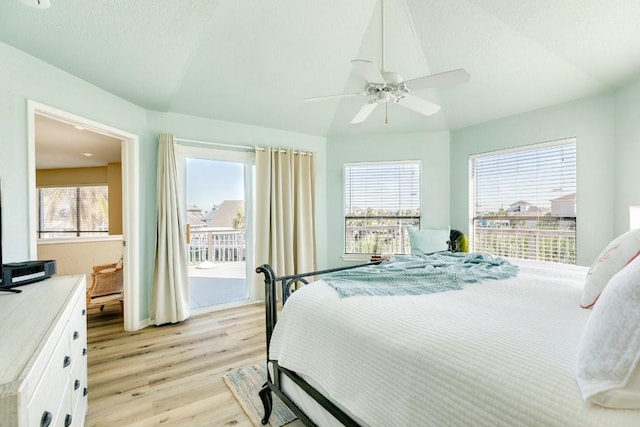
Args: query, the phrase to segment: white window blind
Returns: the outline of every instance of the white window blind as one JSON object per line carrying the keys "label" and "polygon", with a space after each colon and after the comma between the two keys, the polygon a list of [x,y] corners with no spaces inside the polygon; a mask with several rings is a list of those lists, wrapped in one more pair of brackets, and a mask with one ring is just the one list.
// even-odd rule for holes
{"label": "white window blind", "polygon": [[389,253],[402,254],[411,252],[406,228],[411,226],[419,227],[420,221],[421,170],[419,161],[409,161],[405,162],[365,163],[347,163],[344,168],[345,202],[345,254],[374,254]]}
{"label": "white window blind", "polygon": [[44,239],[67,237],[92,236],[108,235],[109,229],[108,186],[57,187],[38,188],[39,214],[39,238]]}
{"label": "white window blind", "polygon": [[473,250],[495,255],[569,263],[576,263],[575,233],[577,216],[576,205],[576,142],[572,139],[558,142],[526,147],[520,149],[476,155],[471,158],[471,198],[473,217]]}

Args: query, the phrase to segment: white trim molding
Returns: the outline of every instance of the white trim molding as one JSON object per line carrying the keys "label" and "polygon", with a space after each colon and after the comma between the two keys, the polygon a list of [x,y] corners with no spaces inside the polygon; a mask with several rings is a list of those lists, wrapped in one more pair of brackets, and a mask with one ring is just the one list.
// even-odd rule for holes
{"label": "white trim molding", "polygon": [[124,329],[128,331],[138,330],[147,325],[140,318],[140,237],[139,232],[140,228],[139,165],[139,136],[134,134],[31,100],[27,100],[27,119],[29,190],[29,228],[30,242],[29,247],[31,259],[37,259],[37,217],[36,184],[35,137],[35,118],[36,114],[42,115],[71,124],[78,125],[95,132],[122,140],[123,226],[123,255],[125,267],[124,288],[125,295],[124,314]]}

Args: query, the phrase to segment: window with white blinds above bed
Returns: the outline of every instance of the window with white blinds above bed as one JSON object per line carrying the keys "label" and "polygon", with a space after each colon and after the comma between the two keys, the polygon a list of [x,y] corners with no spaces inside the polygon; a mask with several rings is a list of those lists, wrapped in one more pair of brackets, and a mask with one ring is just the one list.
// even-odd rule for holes
{"label": "window with white blinds above bed", "polygon": [[485,252],[493,255],[567,263],[576,263],[576,223],[577,219],[576,200],[576,139],[565,140],[476,155],[470,158],[470,197],[472,217],[472,251]]}
{"label": "window with white blinds above bed", "polygon": [[396,162],[374,162],[348,163],[344,165],[345,223],[345,254],[410,254],[410,245],[407,227],[420,227],[421,187],[421,165],[419,161],[398,161]]}

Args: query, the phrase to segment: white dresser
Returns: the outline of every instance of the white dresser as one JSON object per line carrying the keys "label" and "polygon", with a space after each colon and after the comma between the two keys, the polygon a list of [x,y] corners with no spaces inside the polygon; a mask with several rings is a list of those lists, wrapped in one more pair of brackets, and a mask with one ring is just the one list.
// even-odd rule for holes
{"label": "white dresser", "polygon": [[57,277],[19,287],[23,292],[18,294],[0,292],[0,427],[42,426],[84,426],[87,407],[87,343],[86,338],[85,275]]}

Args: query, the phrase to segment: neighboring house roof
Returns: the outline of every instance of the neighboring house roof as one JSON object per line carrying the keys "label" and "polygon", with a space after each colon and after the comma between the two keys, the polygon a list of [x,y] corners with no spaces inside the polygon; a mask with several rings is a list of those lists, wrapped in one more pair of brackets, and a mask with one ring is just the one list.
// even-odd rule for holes
{"label": "neighboring house roof", "polygon": [[520,201],[515,202],[510,205],[510,207],[527,206],[532,205],[528,202],[523,200],[518,200]]}
{"label": "neighboring house roof", "polygon": [[219,206],[214,206],[211,211],[207,212],[203,217],[203,220],[207,222],[209,222],[216,214],[216,210],[217,210]]}
{"label": "neighboring house roof", "polygon": [[523,200],[521,200],[512,204],[511,204],[507,210],[508,213],[524,213],[532,215],[539,215],[547,213],[550,209],[547,207],[542,207],[535,205]]}
{"label": "neighboring house roof", "polygon": [[537,212],[538,212],[539,208],[524,200],[520,200],[510,205],[506,212],[511,213]]}
{"label": "neighboring house roof", "polygon": [[187,223],[192,226],[205,226],[206,224],[201,217],[202,216],[196,215],[190,211],[188,211],[186,215]]}
{"label": "neighboring house roof", "polygon": [[207,224],[212,227],[227,228],[233,228],[233,223],[238,211],[244,204],[244,200],[225,200],[213,211],[211,212],[210,219],[207,220]]}
{"label": "neighboring house roof", "polygon": [[552,202],[554,201],[571,200],[575,200],[576,198],[576,193],[571,193],[551,200]]}

